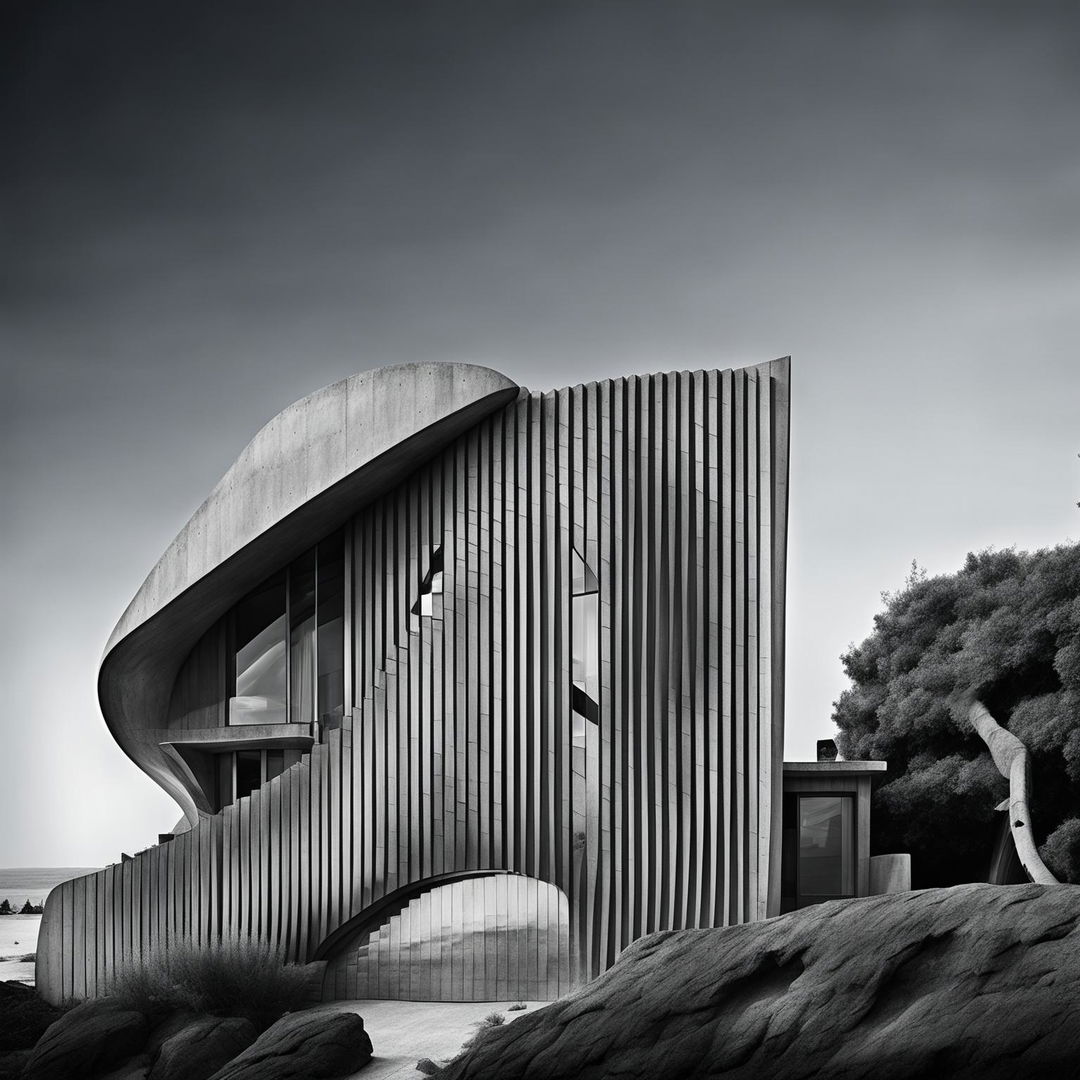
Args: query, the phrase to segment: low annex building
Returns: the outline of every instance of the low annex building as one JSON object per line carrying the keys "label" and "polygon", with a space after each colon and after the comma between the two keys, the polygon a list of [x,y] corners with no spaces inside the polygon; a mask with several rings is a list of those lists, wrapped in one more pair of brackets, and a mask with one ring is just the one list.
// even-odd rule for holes
{"label": "low annex building", "polygon": [[[366,371],[294,403],[257,434],[155,566],[114,630],[100,668],[99,697],[107,725],[128,755],[181,804],[185,825],[166,843],[53,891],[42,920],[37,986],[51,1002],[100,993],[113,973],[171,942],[243,936],[274,944],[288,960],[326,961],[326,998],[393,997],[456,1000],[552,998],[609,967],[629,943],[652,930],[734,924],[780,912],[782,898],[784,633],[790,363],[786,359],[742,369],[628,377],[533,394],[493,370],[464,364],[420,364]],[[832,836],[817,803],[814,836]]]}

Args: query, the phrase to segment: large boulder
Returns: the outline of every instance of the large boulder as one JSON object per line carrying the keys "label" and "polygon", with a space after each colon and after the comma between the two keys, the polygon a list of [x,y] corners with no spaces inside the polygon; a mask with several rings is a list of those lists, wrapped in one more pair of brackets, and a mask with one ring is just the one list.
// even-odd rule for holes
{"label": "large boulder", "polygon": [[35,1046],[22,1074],[26,1080],[69,1080],[73,1077],[101,1077],[125,1063],[143,1049],[149,1033],[148,1019],[140,1012],[125,1007],[112,999],[105,998],[83,1002],[50,1025]]}
{"label": "large boulder", "polygon": [[100,1076],[98,1080],[147,1080],[150,1071],[151,1063],[150,1056],[144,1052],[136,1055],[120,1066]]}
{"label": "large boulder", "polygon": [[17,1080],[21,1078],[24,1066],[30,1055],[31,1050],[23,1049],[8,1051],[0,1051],[0,1080]]}
{"label": "large boulder", "polygon": [[361,1017],[353,1013],[320,1008],[287,1015],[266,1030],[251,1046],[214,1074],[213,1080],[327,1080],[348,1076],[371,1060],[372,1046]]}
{"label": "large boulder", "polygon": [[1080,1075],[1080,887],[1064,885],[969,886],[827,903],[764,922],[724,929],[660,933],[634,943],[607,974],[557,1003],[490,1031],[447,1069],[446,1080],[557,1080],[730,1078],[736,1080],[920,1080],[947,1075],[952,1080],[1010,1080],[1026,1076],[1052,1080]]}
{"label": "large boulder", "polygon": [[151,1028],[144,1050],[150,1056],[152,1060],[156,1060],[164,1043],[169,1039],[197,1021],[208,1019],[206,1014],[196,1012],[187,1008],[177,1008],[168,1012],[162,1017],[158,1016],[156,1025]]}
{"label": "large boulder", "polygon": [[12,1051],[29,1050],[35,1045],[50,1025],[60,1018],[64,1011],[49,1004],[37,994],[34,988],[12,981],[0,981],[0,1055]]}
{"label": "large boulder", "polygon": [[206,1080],[257,1040],[257,1032],[253,1024],[245,1018],[203,1017],[190,1022],[179,1031],[163,1041],[156,1061],[149,1074],[150,1080]]}

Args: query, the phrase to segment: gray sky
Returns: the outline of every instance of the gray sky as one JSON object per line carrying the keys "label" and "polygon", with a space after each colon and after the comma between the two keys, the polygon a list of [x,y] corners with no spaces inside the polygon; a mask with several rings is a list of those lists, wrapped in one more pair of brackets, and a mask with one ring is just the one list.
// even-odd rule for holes
{"label": "gray sky", "polygon": [[844,681],[837,656],[869,632],[881,590],[900,586],[913,557],[933,572],[955,569],[969,549],[1044,546],[1080,536],[1080,362],[1080,17],[1074,4],[569,2],[337,3],[56,3],[22,0],[5,5],[0,62],[0,313],[3,595],[0,748],[0,865],[101,865],[153,841],[179,811],[114,745],[96,708],[96,663],[113,624],[155,560],[257,428],[297,397],[361,369],[424,358],[486,362],[535,390],[638,371],[738,365],[792,354],[794,387],[788,655],[788,758],[810,756]]}

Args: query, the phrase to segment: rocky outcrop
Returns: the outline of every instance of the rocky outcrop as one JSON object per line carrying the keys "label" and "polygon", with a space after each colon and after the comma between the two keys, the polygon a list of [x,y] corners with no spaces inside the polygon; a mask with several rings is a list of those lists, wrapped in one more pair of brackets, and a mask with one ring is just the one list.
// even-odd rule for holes
{"label": "rocky outcrop", "polygon": [[206,1080],[246,1049],[256,1040],[257,1032],[251,1021],[241,1018],[202,1017],[189,1023],[179,1031],[162,1042],[157,1059],[149,1074],[149,1080]]}
{"label": "rocky outcrop", "polygon": [[21,1075],[27,1080],[176,1080],[208,1080],[213,1077],[273,1079],[280,1078],[336,1078],[351,1075],[371,1058],[371,1044],[360,1016],[320,1008],[285,1016],[259,1036],[255,1025],[246,1018],[199,1015],[183,1009],[164,1014],[159,1007],[151,1007],[152,1017],[115,999],[105,998],[85,1002],[51,1023],[32,1051],[22,1053],[3,1063],[3,1075]]}
{"label": "rocky outcrop", "polygon": [[148,1020],[142,1013],[122,1006],[110,999],[86,1001],[65,1014],[48,1028],[34,1048],[22,1074],[28,1080],[68,1080],[72,1077],[102,1077],[123,1065],[143,1049],[149,1032]]}
{"label": "rocky outcrop", "polygon": [[285,1016],[265,1031],[251,1046],[214,1074],[213,1080],[327,1080],[348,1076],[366,1064],[371,1059],[372,1047],[361,1017],[353,1013],[316,1009]]}
{"label": "rocky outcrop", "polygon": [[17,982],[3,981],[0,985],[0,1056],[7,1052],[28,1050],[34,1046],[51,1024],[63,1016],[63,1010],[51,1006],[40,997],[33,988]]}
{"label": "rocky outcrop", "polygon": [[122,1065],[99,1077],[98,1080],[147,1080],[150,1069],[150,1058],[148,1054],[142,1053],[130,1059]]}
{"label": "rocky outcrop", "polygon": [[952,1080],[1011,1080],[1022,1077],[1073,1078],[1080,1070],[1080,886],[1030,884],[1013,886],[974,885],[829,903],[760,923],[724,929],[662,933],[637,941],[607,974],[563,1000],[488,1032],[446,1071],[447,1080],[602,1080],[686,1080],[697,1076],[739,1080],[922,1080],[947,1075]]}

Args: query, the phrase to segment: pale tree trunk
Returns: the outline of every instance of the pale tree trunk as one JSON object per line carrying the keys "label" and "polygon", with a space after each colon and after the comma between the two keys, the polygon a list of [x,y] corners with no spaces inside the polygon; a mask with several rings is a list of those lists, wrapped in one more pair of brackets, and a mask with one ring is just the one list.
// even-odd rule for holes
{"label": "pale tree trunk", "polygon": [[1009,782],[1009,816],[1011,833],[1020,862],[1031,881],[1043,884],[1059,883],[1042,861],[1035,846],[1028,801],[1028,790],[1030,786],[1030,763],[1026,747],[1015,735],[1000,726],[981,702],[975,700],[970,704],[968,713],[969,721],[988,747],[997,769]]}

